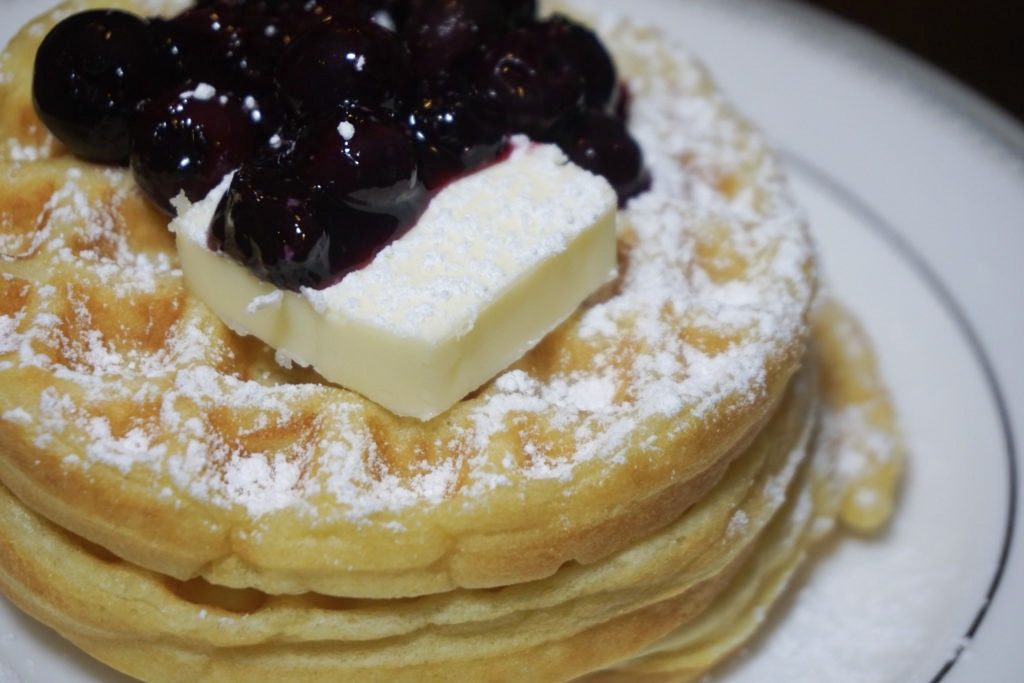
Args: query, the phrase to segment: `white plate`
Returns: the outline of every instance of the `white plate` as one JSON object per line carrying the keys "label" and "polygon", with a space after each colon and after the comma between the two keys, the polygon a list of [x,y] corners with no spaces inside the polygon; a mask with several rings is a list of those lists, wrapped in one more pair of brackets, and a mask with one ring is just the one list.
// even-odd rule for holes
{"label": "white plate", "polygon": [[[845,539],[817,561],[790,600],[772,615],[771,627],[715,680],[738,682],[949,683],[1021,681],[1024,657],[1019,635],[1024,614],[1021,526],[1015,524],[1019,477],[1013,435],[1024,433],[1024,373],[1019,355],[1024,326],[1024,271],[1018,264],[1024,252],[1024,132],[1013,121],[931,69],[862,32],[793,3],[732,0],[636,0],[635,13],[677,35],[703,56],[733,99],[762,126],[790,164],[795,187],[810,215],[833,289],[857,312],[872,334],[897,403],[912,454],[901,504],[891,532],[876,540]],[[0,603],[0,680],[83,682],[124,680],[80,654],[5,603]],[[41,7],[31,0],[0,1],[0,38],[4,39]]]}

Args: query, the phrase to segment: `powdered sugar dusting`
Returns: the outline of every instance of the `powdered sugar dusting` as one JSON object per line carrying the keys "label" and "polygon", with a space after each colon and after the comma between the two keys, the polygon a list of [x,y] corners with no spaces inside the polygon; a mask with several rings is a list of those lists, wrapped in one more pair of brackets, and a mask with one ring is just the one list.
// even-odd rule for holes
{"label": "powdered sugar dusting", "polygon": [[[684,51],[614,18],[602,17],[601,25],[631,81],[633,131],[643,147],[654,179],[653,190],[633,200],[620,216],[621,278],[587,305],[563,329],[588,358],[570,371],[556,364],[545,372],[526,362],[515,365],[451,414],[451,426],[432,461],[398,468],[370,426],[365,401],[335,387],[318,384],[288,384],[228,371],[231,352],[208,313],[185,296],[158,315],[149,309],[186,291],[174,256],[133,245],[119,221],[117,207],[130,196],[131,180],[125,173],[84,166],[62,176],[30,232],[0,235],[0,269],[25,258],[58,264],[122,301],[142,320],[131,334],[157,340],[150,348],[125,345],[119,327],[101,324],[98,297],[67,279],[32,283],[32,305],[0,321],[0,385],[34,369],[48,372],[53,382],[26,404],[11,404],[12,394],[0,390],[0,416],[41,448],[60,448],[65,467],[153,470],[176,494],[258,516],[289,509],[370,522],[377,513],[441,505],[456,497],[469,506],[485,492],[543,481],[568,481],[582,464],[597,460],[609,467],[628,466],[630,453],[656,449],[651,422],[674,425],[680,432],[711,413],[753,405],[764,396],[767,365],[788,347],[802,344],[812,288],[810,245],[773,157],[709,87],[703,71]],[[538,425],[574,441],[572,452],[554,453]],[[103,411],[109,401],[130,401],[141,410],[121,420]],[[551,245],[516,245],[523,259]],[[113,190],[108,201],[96,202],[101,186]],[[274,304],[271,299],[252,302],[256,309]],[[495,453],[498,442],[516,444]]]}
{"label": "powdered sugar dusting", "polygon": [[247,305],[247,312],[253,314],[267,308],[271,308],[280,304],[284,295],[280,290],[276,290],[268,294],[254,299]]}
{"label": "powdered sugar dusting", "polygon": [[830,412],[823,439],[839,451],[840,455],[837,462],[836,468],[840,483],[844,486],[862,476],[873,468],[873,460],[884,462],[894,457],[898,451],[898,446],[891,433],[873,425],[866,412],[867,406],[856,404],[844,406],[841,410]]}
{"label": "powdered sugar dusting", "polygon": [[20,408],[14,408],[4,412],[0,417],[2,420],[18,424],[25,425],[31,424],[32,418],[28,412]]}
{"label": "powdered sugar dusting", "polygon": [[21,337],[18,333],[18,327],[24,315],[6,315],[0,317],[0,355],[8,354],[18,349],[21,341]]}
{"label": "powdered sugar dusting", "polygon": [[52,153],[55,147],[53,138],[48,136],[43,144],[39,145],[30,145],[22,142],[15,138],[8,139],[5,143],[5,157],[14,162],[32,162],[48,158]]}
{"label": "powdered sugar dusting", "polygon": [[356,130],[354,125],[348,121],[343,121],[338,124],[338,131],[340,136],[346,141],[350,141],[355,136]]}
{"label": "powdered sugar dusting", "polygon": [[749,525],[750,521],[748,516],[744,510],[737,510],[731,518],[727,527],[726,534],[727,538],[739,536],[745,533]]}
{"label": "powdered sugar dusting", "polygon": [[200,82],[194,89],[184,91],[179,94],[179,98],[183,100],[193,98],[202,101],[208,101],[217,95],[217,89],[210,84]]}

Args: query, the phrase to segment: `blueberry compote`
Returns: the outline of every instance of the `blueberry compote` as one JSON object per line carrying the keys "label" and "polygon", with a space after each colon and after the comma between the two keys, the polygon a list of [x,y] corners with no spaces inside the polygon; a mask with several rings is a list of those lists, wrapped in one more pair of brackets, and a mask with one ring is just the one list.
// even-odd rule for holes
{"label": "blueberry compote", "polygon": [[199,201],[231,171],[236,173],[214,216],[209,244],[247,267],[258,277],[285,289],[324,288],[371,261],[377,252],[411,227],[434,194],[456,179],[503,158],[511,135],[523,133],[536,141],[558,143],[573,162],[608,179],[622,204],[650,187],[641,151],[627,129],[628,100],[611,57],[595,33],[565,17],[537,18],[537,0],[203,0],[173,18],[143,18],[118,10],[94,10],[72,15],[58,23],[44,39],[34,60],[33,101],[43,123],[76,155],[95,162],[130,164],[139,186],[157,206],[170,214],[175,196]]}

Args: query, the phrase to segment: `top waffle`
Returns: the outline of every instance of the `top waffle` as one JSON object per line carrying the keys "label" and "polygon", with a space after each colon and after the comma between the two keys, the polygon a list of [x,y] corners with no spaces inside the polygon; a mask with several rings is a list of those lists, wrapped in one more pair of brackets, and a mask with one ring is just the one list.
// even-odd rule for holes
{"label": "top waffle", "polygon": [[[810,243],[774,160],[758,136],[725,104],[694,59],[650,32],[613,19],[599,27],[633,93],[632,128],[650,164],[655,187],[619,214],[620,277],[506,372],[429,424],[397,417],[361,397],[302,370],[282,368],[270,350],[225,328],[185,287],[165,220],[147,206],[125,170],[84,164],[68,155],[37,121],[31,103],[31,66],[36,46],[64,8],[25,28],[12,41],[0,64],[0,446],[0,479],[28,505],[61,525],[141,566],[181,578],[201,575],[214,582],[280,593],[315,591],[335,595],[389,597],[509,584],[547,576],[567,561],[593,562],[666,524],[705,493],[765,422],[803,359],[814,280]],[[127,4],[89,2],[74,8]]]}

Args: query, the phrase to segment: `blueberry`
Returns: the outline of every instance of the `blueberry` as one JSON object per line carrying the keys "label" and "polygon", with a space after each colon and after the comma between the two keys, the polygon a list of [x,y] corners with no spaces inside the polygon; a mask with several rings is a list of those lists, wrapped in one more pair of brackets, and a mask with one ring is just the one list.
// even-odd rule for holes
{"label": "blueberry", "polygon": [[207,82],[221,89],[239,93],[256,89],[266,89],[270,87],[280,52],[275,53],[261,32],[269,15],[265,3],[252,3],[252,6],[218,1],[208,6],[191,9],[173,18],[173,39],[188,78],[197,82]]}
{"label": "blueberry", "polygon": [[228,173],[255,156],[259,148],[259,133],[246,106],[236,96],[219,94],[207,83],[191,87],[172,89],[144,103],[135,119],[131,159],[131,166],[137,183],[156,204],[167,212],[171,211],[170,200],[182,191],[192,202],[201,199]]}
{"label": "blueberry", "polygon": [[591,111],[577,118],[568,125],[558,142],[569,158],[579,166],[606,178],[617,192],[620,205],[624,205],[629,199],[649,189],[651,181],[650,176],[643,163],[642,151],[627,129],[623,121],[616,116],[598,111]]}
{"label": "blueberry", "polygon": [[157,17],[149,20],[148,31],[149,37],[156,49],[155,76],[168,87],[172,85],[185,82],[189,79],[188,66],[186,59],[186,46],[182,28],[170,20]]}
{"label": "blueberry", "polygon": [[545,22],[546,32],[549,38],[583,76],[585,83],[585,98],[588,108],[613,110],[617,103],[618,80],[614,61],[601,41],[591,30],[563,16],[557,15]]}
{"label": "blueberry", "polygon": [[551,41],[545,24],[531,24],[514,30],[495,40],[486,51],[479,66],[476,84],[483,99],[489,110],[496,113],[509,132],[523,132],[538,140],[547,140],[555,129],[572,116],[583,111],[585,88],[584,78],[574,61],[562,51],[562,46]]}
{"label": "blueberry", "polygon": [[341,113],[320,119],[308,125],[299,132],[291,162],[293,171],[311,185],[327,190],[341,202],[356,210],[392,216],[400,224],[421,211],[426,199],[422,182],[419,177],[415,149],[404,126],[386,116],[359,108],[349,108]]}
{"label": "blueberry", "polygon": [[445,78],[426,83],[407,117],[406,124],[412,133],[424,183],[429,190],[439,189],[456,178],[496,159],[505,147],[506,137],[500,128],[491,124],[481,111],[479,105],[468,90]]}
{"label": "blueberry", "polygon": [[[399,237],[414,224],[419,213],[400,216],[390,213],[381,213],[365,211],[328,193],[323,193],[318,204],[318,211],[330,236],[329,254],[332,284],[340,280],[348,273],[364,267],[370,263],[379,251]],[[420,204],[420,213],[425,205]]]}
{"label": "blueberry", "polygon": [[76,154],[99,161],[129,161],[140,188],[166,212],[179,191],[195,202],[203,197],[230,171],[238,169],[211,226],[210,244],[251,269],[259,277],[285,289],[324,288],[365,263],[417,221],[433,190],[500,157],[510,133],[523,132],[540,141],[557,141],[574,162],[608,178],[624,202],[651,184],[639,148],[624,126],[629,97],[620,94],[613,60],[593,32],[563,17],[537,22],[537,0],[204,0],[174,18],[145,20],[119,11],[90,11],[67,18],[45,38],[37,56],[32,93],[41,118]]}
{"label": "blueberry", "polygon": [[402,43],[393,33],[370,21],[333,19],[318,26],[292,44],[286,53],[278,73],[278,81],[282,91],[298,114],[310,117],[331,112],[347,104],[362,104],[369,107],[395,109],[409,84],[409,56]]}
{"label": "blueberry", "polygon": [[632,94],[627,83],[620,83],[618,91],[617,102],[612,110],[617,117],[623,121],[628,121],[630,116],[632,105]]}
{"label": "blueberry", "polygon": [[239,170],[217,208],[211,228],[211,244],[248,268],[258,277],[279,287],[296,291],[304,287],[318,288],[326,285],[331,279],[330,238],[317,214],[314,193],[302,182],[283,173],[279,169],[245,165]]}
{"label": "blueberry", "polygon": [[514,26],[532,21],[536,18],[537,12],[537,0],[498,0],[504,12],[509,23]]}
{"label": "blueberry", "polygon": [[333,20],[354,20],[375,21],[384,27],[393,30],[404,17],[406,2],[397,0],[292,0],[279,4],[278,15],[284,30],[297,37],[321,23]]}
{"label": "blueberry", "polygon": [[130,148],[130,117],[137,102],[146,95],[156,59],[155,51],[147,36],[146,22],[134,15],[114,10],[94,10],[72,15],[56,25],[43,40],[36,55],[33,76],[33,101],[38,115],[51,132],[75,154],[91,161],[121,163],[127,160]]}
{"label": "blueberry", "polygon": [[412,225],[416,216],[398,217],[389,213],[378,213],[362,210],[325,188],[310,185],[287,169],[276,167],[245,165],[235,176],[216,212],[211,227],[211,248],[222,251],[249,269],[258,277],[281,288],[295,291],[306,288],[322,289],[341,280],[347,273],[367,265],[377,253]]}
{"label": "blueberry", "polygon": [[505,27],[507,18],[501,3],[490,0],[412,0],[403,32],[413,59],[414,68],[422,75],[430,75],[451,69],[457,62],[478,49],[484,41],[495,35]]}

